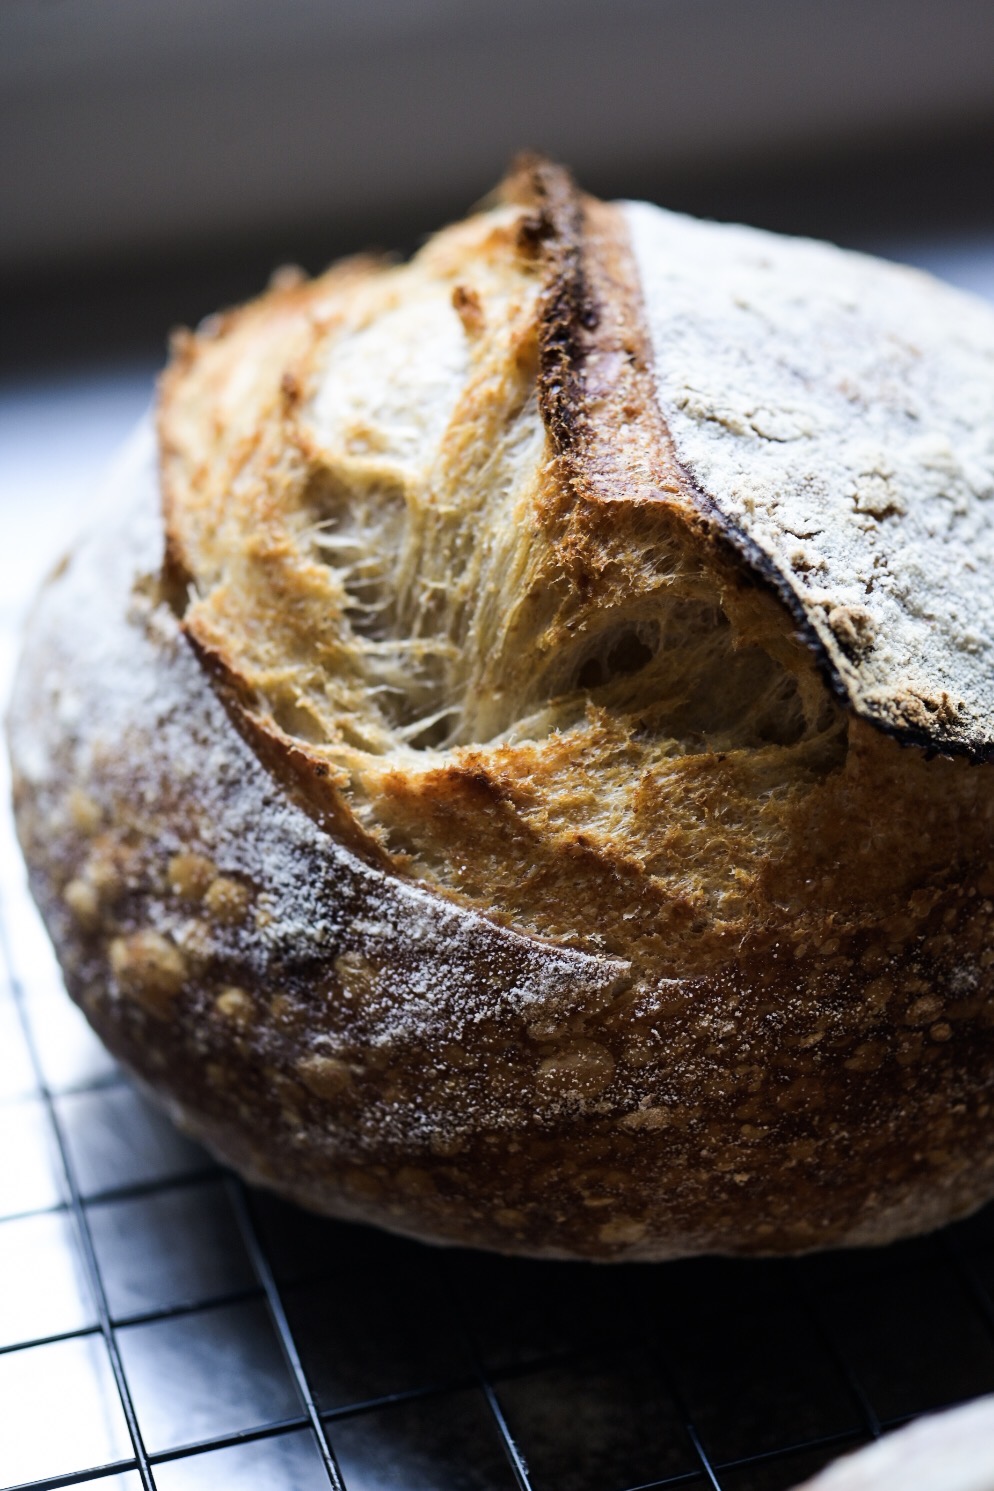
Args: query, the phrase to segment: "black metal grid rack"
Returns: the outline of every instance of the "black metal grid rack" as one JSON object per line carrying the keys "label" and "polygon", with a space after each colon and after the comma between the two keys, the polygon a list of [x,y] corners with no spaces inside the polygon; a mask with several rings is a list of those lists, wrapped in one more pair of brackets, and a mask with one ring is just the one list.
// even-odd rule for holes
{"label": "black metal grid rack", "polygon": [[[319,1491],[632,1491],[681,1486],[738,1491],[781,1491],[838,1455],[912,1416],[994,1390],[994,1209],[936,1236],[883,1250],[778,1262],[701,1261],[611,1268],[526,1262],[428,1248],[364,1229],[317,1220],[243,1186],[178,1133],[121,1077],[69,1000],[29,898],[5,808],[0,809],[0,1488],[81,1485],[108,1491]],[[74,481],[103,404],[110,450],[148,396],[146,372],[45,392],[45,416],[65,441],[65,456],[46,444],[49,495],[24,490],[45,432],[34,404],[14,401],[26,457],[14,471],[8,439],[5,474],[18,497],[3,508],[4,544],[0,549],[0,699],[13,654],[15,624],[29,588],[22,556],[40,523],[61,521],[56,492],[70,468]],[[994,291],[994,249],[988,241],[967,265]],[[92,476],[105,456],[91,441]],[[0,798],[8,797],[0,750]]]}

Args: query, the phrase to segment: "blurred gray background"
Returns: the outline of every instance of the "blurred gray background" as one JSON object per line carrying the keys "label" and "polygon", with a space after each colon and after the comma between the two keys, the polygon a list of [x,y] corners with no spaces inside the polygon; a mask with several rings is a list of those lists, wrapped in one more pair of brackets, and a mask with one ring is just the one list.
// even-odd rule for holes
{"label": "blurred gray background", "polygon": [[0,13],[0,305],[6,330],[3,367],[162,344],[163,327],[259,287],[272,263],[291,258],[315,269],[335,254],[373,243],[405,249],[483,194],[522,145],[540,148],[569,163],[585,185],[604,195],[644,195],[692,210],[878,246],[930,237],[965,249],[993,223],[990,162],[994,156],[994,4],[989,0],[519,0],[32,0],[4,0]]}

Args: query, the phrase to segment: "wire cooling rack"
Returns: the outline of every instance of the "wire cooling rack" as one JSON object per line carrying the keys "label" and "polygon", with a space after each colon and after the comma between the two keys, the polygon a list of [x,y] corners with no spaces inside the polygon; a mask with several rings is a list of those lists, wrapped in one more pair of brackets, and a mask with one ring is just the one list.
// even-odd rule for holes
{"label": "wire cooling rack", "polygon": [[[526,1262],[424,1247],[357,1227],[319,1220],[245,1187],[174,1130],[121,1076],[64,993],[56,964],[27,892],[5,807],[0,813],[0,1488],[84,1485],[107,1491],[321,1491],[632,1491],[681,1486],[737,1491],[780,1491],[908,1417],[994,1390],[994,1209],[939,1235],[887,1249],[780,1262],[697,1261],[607,1268]],[[17,623],[40,561],[56,547],[82,490],[146,401],[151,378],[145,370],[0,395],[0,629],[0,700],[11,668]],[[994,251],[979,264],[994,289]]]}

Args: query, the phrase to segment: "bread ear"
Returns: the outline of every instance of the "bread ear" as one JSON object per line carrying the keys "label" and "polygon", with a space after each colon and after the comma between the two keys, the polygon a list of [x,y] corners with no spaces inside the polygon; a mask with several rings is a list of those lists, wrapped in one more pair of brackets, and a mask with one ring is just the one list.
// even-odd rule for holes
{"label": "bread ear", "polygon": [[994,309],[911,270],[819,244],[684,217],[633,202],[623,209],[638,273],[658,404],[679,462],[707,503],[707,515],[741,559],[783,600],[839,696],[860,716],[906,743],[982,761],[994,754],[994,670],[986,662],[994,633],[994,445]]}

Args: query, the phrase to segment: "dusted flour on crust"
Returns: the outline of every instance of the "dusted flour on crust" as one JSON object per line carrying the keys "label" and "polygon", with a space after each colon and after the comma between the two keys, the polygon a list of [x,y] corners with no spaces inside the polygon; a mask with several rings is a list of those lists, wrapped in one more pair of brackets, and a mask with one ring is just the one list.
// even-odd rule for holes
{"label": "dusted flour on crust", "polygon": [[[48,832],[75,832],[92,845],[66,909],[70,918],[80,912],[88,886],[100,900],[135,894],[143,900],[141,936],[167,939],[191,965],[229,961],[264,986],[277,967],[286,985],[334,951],[340,975],[353,984],[349,1034],[387,1050],[395,1043],[459,1042],[472,1024],[514,1012],[515,1019],[555,1021],[561,1006],[573,1012],[589,998],[596,1007],[627,983],[628,965],[536,944],[355,859],[280,790],[233,729],[156,587],[163,554],[152,433],[146,425],[137,433],[117,469],[120,492],[99,533],[83,541],[48,593],[33,633],[51,650],[52,669],[13,736],[23,790],[31,790],[35,813],[49,811]],[[364,1117],[377,1141],[433,1132],[432,1112],[374,1107]],[[505,1122],[509,1114],[483,1096],[481,1107],[467,1106],[461,1127]],[[319,1024],[303,1034],[302,1058],[334,1048],[335,1041]],[[181,821],[159,825],[168,798]],[[68,646],[75,661],[60,675],[60,653]],[[158,866],[146,858],[154,832]],[[80,784],[63,804],[63,782]],[[152,975],[150,1009],[157,1004]]]}
{"label": "dusted flour on crust", "polygon": [[837,686],[860,714],[907,740],[984,759],[994,748],[994,309],[913,270],[817,243],[683,217],[644,203],[624,206],[649,326],[657,397],[678,457],[748,561],[767,575],[820,646]]}
{"label": "dusted flour on crust", "polygon": [[[584,199],[555,167],[527,163],[491,208],[440,234],[407,266],[354,260],[310,282],[286,283],[180,341],[160,394],[157,432],[141,432],[116,475],[117,501],[46,586],[30,624],[9,720],[17,818],[34,888],[74,996],[113,1051],[158,1093],[181,1122],[244,1172],[315,1208],[432,1238],[549,1256],[652,1259],[699,1251],[765,1252],[883,1241],[960,1215],[992,1195],[994,768],[954,758],[958,743],[935,732],[921,750],[849,692],[822,636],[715,479],[713,492],[667,403],[652,282],[628,209]],[[773,379],[757,341],[756,386]]]}

